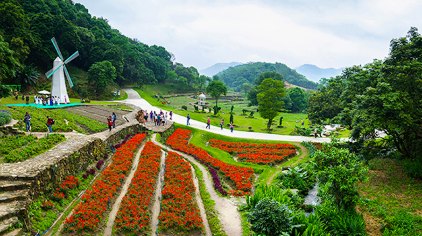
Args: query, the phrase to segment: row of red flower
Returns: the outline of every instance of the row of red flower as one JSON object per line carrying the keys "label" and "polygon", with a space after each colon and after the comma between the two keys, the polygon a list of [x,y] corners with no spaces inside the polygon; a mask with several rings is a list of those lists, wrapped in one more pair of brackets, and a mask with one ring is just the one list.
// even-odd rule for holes
{"label": "row of red flower", "polygon": [[217,169],[222,173],[234,183],[237,195],[241,195],[246,194],[250,192],[252,187],[252,176],[254,172],[252,168],[242,167],[231,165],[223,162],[213,157],[204,150],[188,143],[192,131],[178,128],[167,140],[166,144],[175,149],[186,153],[193,156],[201,162],[212,167]]}
{"label": "row of red flower", "polygon": [[121,186],[127,173],[132,165],[134,153],[138,147],[146,137],[146,134],[137,134],[131,139],[119,148],[116,151],[112,158],[112,163],[103,171],[98,179],[94,183],[91,189],[87,190],[82,197],[82,201],[76,206],[73,213],[65,222],[65,231],[70,232],[95,231],[104,218],[104,214],[111,205],[114,197]]}
{"label": "row of red flower", "polygon": [[143,235],[149,233],[150,227],[151,214],[149,207],[151,203],[159,173],[160,165],[161,148],[151,142],[147,142],[141,154],[138,166],[127,193],[123,199],[115,220],[115,227],[118,232],[123,234],[127,233],[139,235]]}
{"label": "row of red flower", "polygon": [[267,164],[272,163],[272,164],[280,162],[287,157],[296,156],[296,151],[295,146],[290,144],[259,144],[253,143],[233,142],[221,141],[223,140],[210,139],[209,142],[211,146],[228,152],[232,154],[237,155],[240,160],[243,161],[260,164]]}
{"label": "row of red flower", "polygon": [[191,232],[194,231],[201,231],[203,225],[199,210],[195,198],[195,188],[192,177],[192,173],[190,164],[177,154],[173,152],[169,152],[166,158],[166,167],[164,181],[164,187],[162,191],[161,211],[159,216],[160,224],[160,231],[174,234]]}

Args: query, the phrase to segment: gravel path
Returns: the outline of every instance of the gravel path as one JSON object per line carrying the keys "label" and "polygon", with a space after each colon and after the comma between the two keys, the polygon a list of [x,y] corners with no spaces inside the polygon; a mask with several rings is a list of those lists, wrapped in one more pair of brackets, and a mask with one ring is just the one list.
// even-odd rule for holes
{"label": "gravel path", "polygon": [[[152,235],[158,235],[157,232],[159,220],[158,219],[160,211],[160,202],[162,195],[162,191],[164,179],[165,167],[165,160],[166,154],[162,149],[162,154],[160,162],[160,170],[154,196],[154,202],[152,207],[151,226]],[[155,133],[154,135],[154,140],[155,138]]]}
{"label": "gravel path", "polygon": [[[205,123],[196,120],[190,119],[190,126],[195,128],[217,134],[234,137],[240,138],[244,138],[266,140],[273,140],[282,141],[299,142],[306,141],[317,142],[329,142],[332,140],[329,138],[318,138],[301,136],[283,135],[253,132],[239,131],[235,130],[232,134],[229,129],[225,129],[221,130],[220,127],[212,126],[211,125],[211,129],[205,129],[206,125]],[[144,99],[142,99],[136,91],[132,89],[124,89],[128,95],[128,99],[121,102],[127,103],[149,111],[152,110],[158,111],[163,109],[155,107],[150,104]],[[173,114],[173,121],[180,124],[186,125],[186,117],[177,114]]]}
{"label": "gravel path", "polygon": [[221,197],[217,194],[213,186],[212,178],[207,169],[194,158],[181,152],[172,149],[162,144],[157,142],[153,138],[153,142],[163,148],[177,153],[186,159],[195,164],[200,168],[204,175],[204,179],[205,185],[212,199],[215,203],[216,210],[219,214],[219,218],[227,235],[234,236],[238,236],[242,235],[241,218],[236,205],[232,199]]}
{"label": "gravel path", "polygon": [[123,198],[126,194],[133,178],[138,166],[141,153],[145,145],[144,143],[138,150],[132,165],[132,167],[128,176],[126,179],[121,191],[118,197],[113,205],[112,209],[109,215],[108,220],[104,234],[105,236],[109,236],[112,235],[112,230],[117,213],[120,207],[121,201],[122,203]]}

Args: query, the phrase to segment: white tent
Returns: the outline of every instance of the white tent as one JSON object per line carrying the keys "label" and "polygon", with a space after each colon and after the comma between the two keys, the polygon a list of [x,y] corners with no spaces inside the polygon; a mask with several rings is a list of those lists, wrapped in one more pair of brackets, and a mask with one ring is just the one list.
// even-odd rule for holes
{"label": "white tent", "polygon": [[51,94],[50,93],[49,91],[43,90],[41,91],[39,91],[38,94],[47,95]]}

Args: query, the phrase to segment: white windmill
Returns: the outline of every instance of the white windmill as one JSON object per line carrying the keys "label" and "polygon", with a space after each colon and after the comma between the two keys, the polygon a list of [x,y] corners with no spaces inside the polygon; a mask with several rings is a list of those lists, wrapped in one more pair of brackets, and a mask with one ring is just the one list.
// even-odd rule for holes
{"label": "white windmill", "polygon": [[68,97],[65,81],[65,74],[68,81],[70,87],[73,87],[73,83],[70,76],[68,71],[65,65],[67,64],[79,56],[79,52],[77,51],[68,58],[64,60],[54,36],[51,40],[56,51],[59,56],[54,60],[53,64],[53,68],[46,73],[45,74],[48,79],[53,75],[52,83],[51,96],[60,98],[61,103],[69,103],[69,95]]}

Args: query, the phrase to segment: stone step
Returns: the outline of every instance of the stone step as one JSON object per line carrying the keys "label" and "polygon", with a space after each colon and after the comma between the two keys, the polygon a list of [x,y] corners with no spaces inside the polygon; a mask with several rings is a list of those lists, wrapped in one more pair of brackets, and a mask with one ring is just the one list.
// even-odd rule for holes
{"label": "stone step", "polygon": [[18,222],[18,218],[16,217],[12,217],[7,219],[6,219],[0,222],[0,235],[4,235],[9,232],[6,231],[10,228],[8,227],[14,226],[12,225]]}
{"label": "stone step", "polygon": [[16,229],[12,231],[5,233],[7,234],[1,235],[4,236],[19,236],[23,235],[23,229],[19,228],[20,229]]}
{"label": "stone step", "polygon": [[27,201],[12,201],[14,202],[10,202],[0,203],[0,222],[19,215],[19,214],[25,210],[26,202]]}
{"label": "stone step", "polygon": [[29,197],[29,189],[22,189],[24,190],[20,190],[10,191],[0,192],[0,203],[3,202],[10,202],[14,201],[27,200]]}
{"label": "stone step", "polygon": [[0,180],[0,192],[11,191],[19,190],[28,189],[31,187],[31,182],[22,180]]}

